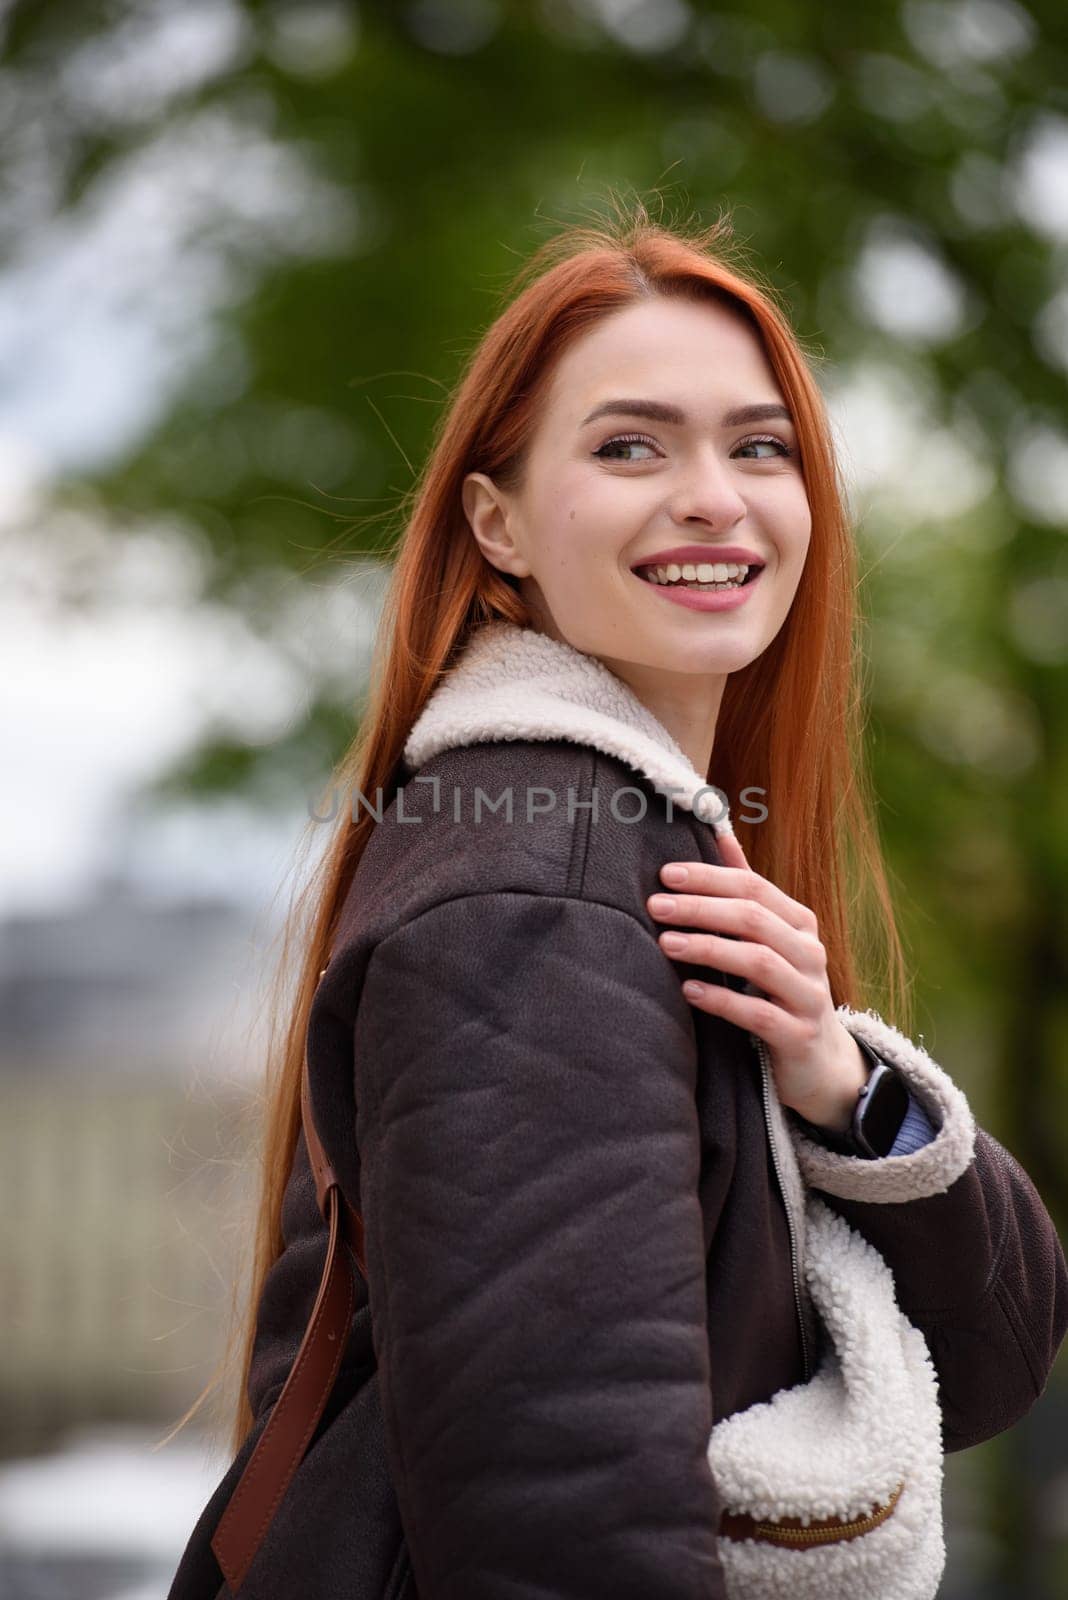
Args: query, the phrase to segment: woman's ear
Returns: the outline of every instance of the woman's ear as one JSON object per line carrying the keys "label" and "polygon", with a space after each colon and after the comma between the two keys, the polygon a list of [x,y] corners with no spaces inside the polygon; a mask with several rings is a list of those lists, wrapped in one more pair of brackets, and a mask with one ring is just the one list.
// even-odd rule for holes
{"label": "woman's ear", "polygon": [[520,578],[530,576],[531,568],[513,536],[514,513],[507,496],[497,488],[486,474],[475,472],[467,475],[462,486],[462,504],[471,530],[486,559],[501,572]]}

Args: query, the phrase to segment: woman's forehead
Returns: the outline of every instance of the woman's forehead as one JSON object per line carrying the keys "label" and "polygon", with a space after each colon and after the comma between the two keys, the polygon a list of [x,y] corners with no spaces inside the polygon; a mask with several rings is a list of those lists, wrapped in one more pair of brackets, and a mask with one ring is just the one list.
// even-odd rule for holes
{"label": "woman's forehead", "polygon": [[589,414],[613,399],[648,400],[681,413],[683,421],[662,417],[675,425],[720,426],[727,409],[756,402],[785,404],[759,339],[741,318],[718,306],[666,301],[662,297],[614,312],[576,338],[558,360],[548,388],[547,407],[568,428],[586,425]]}

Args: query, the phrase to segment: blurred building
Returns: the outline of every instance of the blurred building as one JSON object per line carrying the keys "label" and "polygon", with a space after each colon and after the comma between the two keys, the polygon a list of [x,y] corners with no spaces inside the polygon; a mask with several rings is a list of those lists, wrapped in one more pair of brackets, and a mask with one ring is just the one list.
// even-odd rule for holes
{"label": "blurred building", "polygon": [[220,1351],[247,1226],[248,1162],[242,1158],[255,1127],[254,1074],[262,1068],[263,1033],[256,1007],[266,957],[255,953],[251,914],[232,903],[204,896],[170,904],[147,900],[117,880],[107,880],[87,902],[65,914],[19,914],[0,923],[0,1156],[6,1199],[0,1211],[0,1272],[4,1357],[0,1370],[0,1456],[40,1449],[73,1424],[104,1419],[174,1420],[200,1389]]}

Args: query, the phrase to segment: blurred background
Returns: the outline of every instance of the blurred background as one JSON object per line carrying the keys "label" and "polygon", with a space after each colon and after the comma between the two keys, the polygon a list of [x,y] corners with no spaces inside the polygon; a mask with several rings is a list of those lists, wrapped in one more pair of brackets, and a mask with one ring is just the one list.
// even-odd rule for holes
{"label": "blurred background", "polygon": [[[0,3],[0,752],[0,1173],[0,1600],[162,1600],[191,1527],[227,1464],[194,1424],[157,1449],[219,1358],[247,1231],[239,1219],[262,1060],[261,1008],[310,806],[357,728],[397,503],[423,458],[446,391],[519,265],[549,233],[635,191],[681,221],[723,212],[782,295],[827,395],[857,523],[865,614],[870,746],[884,837],[913,968],[923,1042],[967,1091],[979,1120],[1022,1161],[1063,1231],[1068,1214],[1068,235],[1068,23],[1054,0],[877,0],[856,8],[804,0],[419,0],[394,4],[232,0]],[[1063,1355],[1044,1397],[1014,1430],[946,1462],[947,1600],[1068,1594],[1068,1363]]]}

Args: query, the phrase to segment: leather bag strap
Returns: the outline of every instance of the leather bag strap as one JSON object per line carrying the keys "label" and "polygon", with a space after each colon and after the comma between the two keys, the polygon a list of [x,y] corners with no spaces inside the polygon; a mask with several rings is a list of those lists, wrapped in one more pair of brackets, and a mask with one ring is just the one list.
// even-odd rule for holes
{"label": "leather bag strap", "polygon": [[[354,1304],[355,1263],[367,1283],[362,1217],[346,1200],[316,1131],[310,1096],[307,1055],[302,1066],[301,1115],[319,1209],[329,1228],[326,1258],[318,1292],[299,1350],[270,1416],[217,1525],[210,1544],[231,1593],[236,1596],[310,1442],[335,1383],[351,1329]],[[338,1246],[342,1232],[352,1251],[347,1264]]]}

